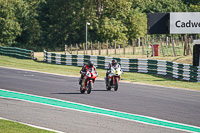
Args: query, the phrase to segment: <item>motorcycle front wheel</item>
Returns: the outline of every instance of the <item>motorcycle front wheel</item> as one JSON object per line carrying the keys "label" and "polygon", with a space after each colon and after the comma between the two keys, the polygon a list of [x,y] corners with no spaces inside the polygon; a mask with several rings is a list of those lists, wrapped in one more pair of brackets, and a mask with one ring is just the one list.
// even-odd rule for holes
{"label": "motorcycle front wheel", "polygon": [[115,84],[114,91],[117,91],[118,89],[118,82],[119,84],[118,80],[120,79],[116,78],[115,80]]}
{"label": "motorcycle front wheel", "polygon": [[87,88],[87,94],[90,94],[92,89],[93,89],[93,82],[90,81]]}

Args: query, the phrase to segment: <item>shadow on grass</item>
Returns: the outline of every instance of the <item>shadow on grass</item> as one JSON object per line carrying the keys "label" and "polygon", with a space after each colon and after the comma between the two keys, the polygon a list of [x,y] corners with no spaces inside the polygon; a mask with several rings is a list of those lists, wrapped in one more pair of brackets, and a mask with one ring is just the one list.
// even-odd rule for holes
{"label": "shadow on grass", "polygon": [[174,62],[179,59],[184,58],[182,56],[177,58],[173,60],[171,61]]}
{"label": "shadow on grass", "polygon": [[164,80],[152,80],[155,81],[166,81]]}

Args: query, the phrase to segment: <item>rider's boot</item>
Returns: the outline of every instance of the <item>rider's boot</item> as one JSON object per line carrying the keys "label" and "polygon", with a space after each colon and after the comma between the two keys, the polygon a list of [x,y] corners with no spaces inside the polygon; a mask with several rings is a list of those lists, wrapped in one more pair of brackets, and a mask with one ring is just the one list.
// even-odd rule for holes
{"label": "rider's boot", "polygon": [[108,73],[106,73],[106,85],[108,85],[109,80]]}

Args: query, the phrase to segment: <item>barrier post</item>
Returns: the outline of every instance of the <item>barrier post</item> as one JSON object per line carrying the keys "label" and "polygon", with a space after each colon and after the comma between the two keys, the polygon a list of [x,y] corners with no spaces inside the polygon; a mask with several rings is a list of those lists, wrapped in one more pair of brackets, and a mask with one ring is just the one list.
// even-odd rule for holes
{"label": "barrier post", "polygon": [[133,56],[135,54],[135,50],[134,43],[135,43],[134,39],[132,39],[132,43],[133,51]]}
{"label": "barrier post", "polygon": [[91,55],[93,55],[92,43],[91,41]]}
{"label": "barrier post", "polygon": [[108,39],[107,42],[107,53],[106,53],[108,56]]}
{"label": "barrier post", "polygon": [[115,44],[115,56],[116,54],[116,39],[115,42],[114,46]]}
{"label": "barrier post", "polygon": [[124,51],[123,52],[125,56],[125,40],[123,40]]}
{"label": "barrier post", "polygon": [[76,46],[77,56],[78,54],[78,46],[76,42]]}
{"label": "barrier post", "polygon": [[67,45],[65,43],[65,54],[67,54]]}
{"label": "barrier post", "polygon": [[174,42],[174,36],[172,42],[172,43],[174,56],[176,57],[176,54],[174,44],[175,40]]}

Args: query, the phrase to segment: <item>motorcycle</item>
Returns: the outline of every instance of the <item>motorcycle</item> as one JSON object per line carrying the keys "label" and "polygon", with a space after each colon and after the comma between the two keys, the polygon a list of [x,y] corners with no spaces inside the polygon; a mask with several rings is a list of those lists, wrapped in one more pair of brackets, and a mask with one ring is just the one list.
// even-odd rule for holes
{"label": "motorcycle", "polygon": [[112,89],[113,87],[116,92],[118,90],[119,80],[121,80],[121,74],[123,74],[123,72],[120,66],[119,65],[115,67],[111,67],[111,70],[107,70],[108,74],[109,73],[108,77],[105,77],[106,87],[107,90],[111,90],[111,87]]}
{"label": "motorcycle", "polygon": [[85,93],[86,90],[88,95],[89,93],[90,95],[92,88],[93,90],[93,85],[95,80],[98,76],[98,75],[94,70],[94,69],[90,70],[86,70],[88,71],[86,72],[84,78],[83,76],[82,82],[80,86],[80,91],[81,93]]}

